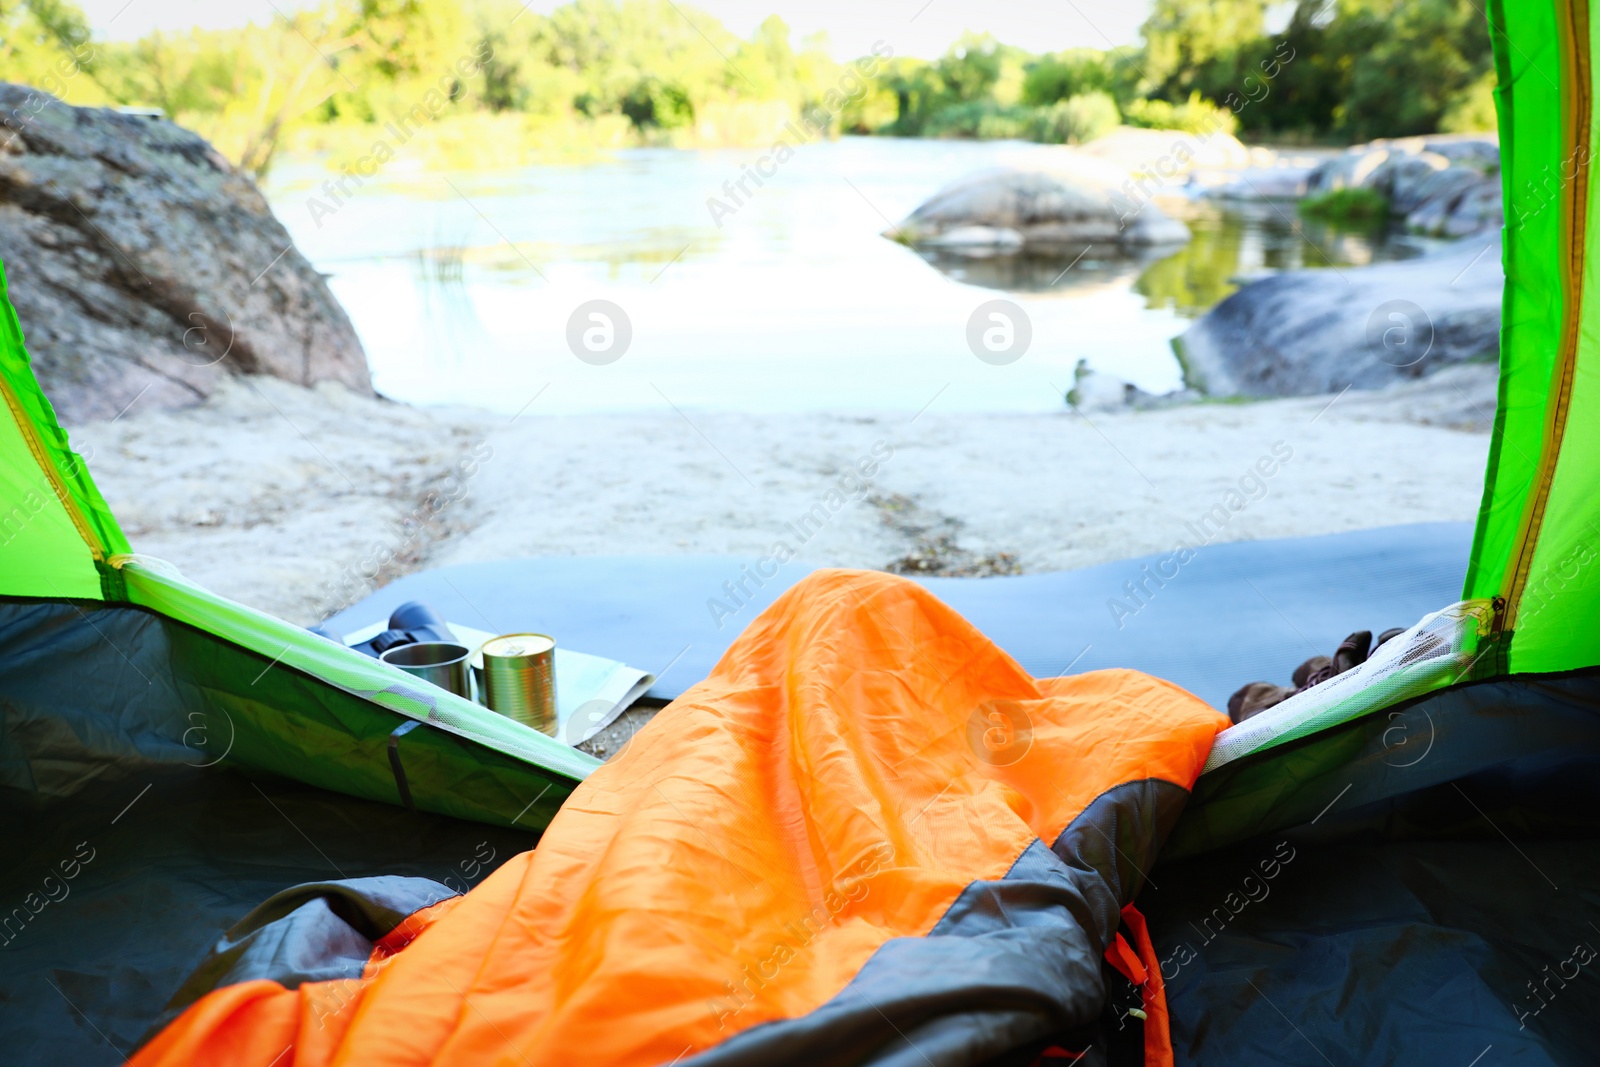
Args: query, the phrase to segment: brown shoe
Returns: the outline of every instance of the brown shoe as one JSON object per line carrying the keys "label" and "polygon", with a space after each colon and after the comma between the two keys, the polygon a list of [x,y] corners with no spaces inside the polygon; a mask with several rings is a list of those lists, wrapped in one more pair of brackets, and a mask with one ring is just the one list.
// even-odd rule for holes
{"label": "brown shoe", "polygon": [[1253,682],[1243,687],[1230,697],[1228,704],[1229,717],[1232,723],[1237,724],[1278,704],[1294,694],[1294,689],[1263,682]]}
{"label": "brown shoe", "polygon": [[1348,636],[1336,651],[1333,658],[1336,669],[1335,673],[1342,673],[1366,661],[1371,647],[1372,635],[1370,631],[1359,631]]}
{"label": "brown shoe", "polygon": [[1310,680],[1314,676],[1327,677],[1326,672],[1332,668],[1332,661],[1330,657],[1318,655],[1310,658],[1297,667],[1292,675],[1292,683],[1297,690],[1306,688],[1315,683]]}

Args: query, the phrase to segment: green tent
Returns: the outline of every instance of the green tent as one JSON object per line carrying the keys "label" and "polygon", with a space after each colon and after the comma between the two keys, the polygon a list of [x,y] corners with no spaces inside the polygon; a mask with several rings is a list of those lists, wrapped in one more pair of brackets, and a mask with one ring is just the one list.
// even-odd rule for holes
{"label": "green tent", "polygon": [[[1541,961],[1558,962],[1581,936],[1600,946],[1595,878],[1600,878],[1600,739],[1594,670],[1600,667],[1600,326],[1600,276],[1589,176],[1595,81],[1586,3],[1491,3],[1507,218],[1499,406],[1463,598],[1420,623],[1385,656],[1314,690],[1288,714],[1224,734],[1171,841],[1147,906],[1157,946],[1183,944],[1185,923],[1199,931],[1260,843],[1290,832],[1326,844],[1320,878],[1229,917],[1238,967],[1179,968],[1170,982],[1180,1062],[1325,1062],[1324,1043],[1350,1041],[1375,1049],[1367,1062],[1413,1062],[1414,1047],[1371,1020],[1418,1015],[1389,997],[1453,975],[1428,946],[1466,938],[1468,962],[1499,1006],[1469,996],[1417,1010],[1446,1021],[1442,1048],[1505,1044],[1531,1024],[1532,1062],[1575,1062],[1592,1052],[1600,975],[1529,1016],[1507,1008]],[[530,844],[596,761],[554,740],[309,632],[206,592],[161,563],[135,554],[37,385],[9,299],[0,301],[0,683],[0,746],[9,846],[30,855],[78,856],[138,803],[161,805],[174,836],[151,839],[159,860],[122,856],[97,863],[173,863],[212,847],[212,911],[196,915],[192,898],[146,901],[133,942],[150,950],[102,981],[74,983],[52,969],[31,931],[52,921],[50,911],[0,913],[0,942],[20,960],[3,989],[11,1014],[38,1004],[43,1026],[70,1019],[86,1047],[132,1051],[172,992],[149,979],[162,937],[265,896],[247,829],[225,823],[235,787],[197,783],[195,769],[234,768],[291,822],[320,818],[319,844],[340,839],[339,873],[363,855],[366,870],[411,869],[440,858],[441,834],[478,826],[491,855]],[[1367,956],[1359,909],[1387,892],[1354,880],[1362,870],[1388,872],[1420,912],[1413,954]],[[1351,1030],[1323,1009],[1329,973],[1301,964],[1319,952],[1339,963],[1366,1029]],[[1555,891],[1537,906],[1525,903],[1520,855]],[[1424,760],[1395,759],[1396,739],[1427,739]],[[1271,999],[1247,994],[1239,975],[1272,975]],[[19,893],[48,874],[22,866],[6,884]],[[1268,1041],[1280,1016],[1294,1023],[1285,1046]],[[173,785],[164,801],[137,788],[159,780]],[[1440,806],[1457,793],[1479,814]],[[1483,1042],[1456,1024],[1484,1020]],[[289,782],[267,796],[255,781]],[[90,922],[77,937],[111,936]],[[38,1032],[12,1018],[13,1035]],[[1545,876],[1557,852],[1563,874]],[[1384,972],[1365,986],[1350,976]]]}

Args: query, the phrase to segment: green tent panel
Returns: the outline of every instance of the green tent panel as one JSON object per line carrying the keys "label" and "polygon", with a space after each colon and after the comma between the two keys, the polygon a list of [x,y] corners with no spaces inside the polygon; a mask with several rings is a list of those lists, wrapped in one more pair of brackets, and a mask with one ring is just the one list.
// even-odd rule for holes
{"label": "green tent panel", "polygon": [[1600,422],[1590,414],[1600,409],[1597,305],[1592,299],[1600,257],[1592,254],[1600,234],[1595,218],[1595,191],[1588,178],[1594,133],[1593,27],[1584,2],[1494,4],[1489,11],[1496,58],[1506,218],[1504,248],[1506,283],[1503,311],[1500,394],[1484,494],[1464,596],[1492,600],[1496,610],[1494,654],[1485,656],[1478,676],[1563,671],[1600,663],[1600,632],[1572,621],[1593,617],[1600,604],[1600,543],[1595,524],[1599,493]]}
{"label": "green tent panel", "polygon": [[1600,218],[1596,218],[1596,187],[1588,178],[1595,136],[1595,69],[1589,60],[1599,26],[1589,22],[1586,34],[1577,38],[1572,61],[1584,80],[1582,91],[1572,93],[1576,113],[1556,167],[1561,187],[1573,204],[1569,242],[1575,246],[1560,259],[1572,267],[1568,300],[1581,308],[1577,316],[1568,316],[1558,352],[1569,355],[1570,367],[1557,366],[1552,376],[1549,406],[1565,405],[1564,412],[1546,418],[1558,449],[1528,566],[1528,575],[1515,609],[1509,667],[1513,673],[1546,673],[1590,665],[1600,659],[1600,633],[1573,620],[1594,619],[1600,601],[1600,537],[1595,524],[1600,497],[1600,422],[1592,414],[1600,409],[1600,304],[1589,294],[1600,293]]}
{"label": "green tent panel", "polygon": [[103,599],[100,563],[130,549],[115,520],[89,476],[82,459],[73,453],[30,369],[17,316],[10,303],[4,268],[0,263],[0,388],[8,417],[0,418],[0,519],[0,594],[66,598]]}

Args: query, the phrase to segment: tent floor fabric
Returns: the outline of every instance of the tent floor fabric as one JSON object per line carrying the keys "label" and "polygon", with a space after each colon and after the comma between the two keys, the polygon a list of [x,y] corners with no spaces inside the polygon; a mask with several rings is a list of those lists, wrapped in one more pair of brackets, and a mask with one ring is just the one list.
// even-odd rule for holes
{"label": "tent floor fabric", "polygon": [[[1203,778],[1139,901],[1162,961],[1177,1063],[1279,1064],[1589,1064],[1600,1033],[1600,672],[1500,679],[1445,690],[1239,761]],[[1279,782],[1280,807],[1296,808],[1294,791],[1316,793],[1311,817],[1221,849],[1176,856],[1212,828],[1212,797],[1259,770]]]}
{"label": "tent floor fabric", "polygon": [[[538,836],[343,796],[287,780],[248,777],[225,768],[130,767],[133,775],[42,806],[18,790],[0,790],[0,846],[8,858],[0,884],[7,917],[34,893],[50,901],[24,923],[7,928],[0,982],[0,1059],[19,1064],[122,1064],[161,1018],[168,1002],[223,931],[275,892],[311,880],[399,874],[429,878],[451,887],[469,887],[506,859],[534,846]],[[66,879],[59,863],[79,859],[76,877]]]}

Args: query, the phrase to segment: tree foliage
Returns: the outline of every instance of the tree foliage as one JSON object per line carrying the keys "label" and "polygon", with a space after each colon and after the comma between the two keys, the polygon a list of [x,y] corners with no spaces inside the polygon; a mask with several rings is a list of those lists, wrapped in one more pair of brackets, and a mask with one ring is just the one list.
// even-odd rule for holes
{"label": "tree foliage", "polygon": [[1265,0],[1155,0],[1137,48],[1032,54],[986,34],[966,33],[934,61],[897,56],[886,46],[856,62],[837,63],[815,42],[795,48],[788,26],[772,16],[746,40],[707,14],[675,0],[574,0],[542,16],[515,0],[331,0],[244,30],[155,34],[131,43],[97,42],[72,0],[0,0],[0,71],[78,103],[155,107],[203,133],[240,164],[262,173],[286,141],[327,131],[375,129],[406,116],[467,118],[479,141],[704,144],[765,142],[787,120],[833,131],[911,136],[1014,137],[1069,143],[1090,139],[1118,123],[1233,130],[1255,137],[1331,141],[1478,128],[1492,121],[1493,74],[1488,32],[1476,0],[1299,0],[1286,22],[1268,28],[1283,5]]}
{"label": "tree foliage", "polygon": [[[1209,57],[1202,51],[1189,90],[1224,103],[1231,92],[1247,99],[1246,79],[1260,78],[1264,65],[1277,67],[1266,93],[1237,112],[1241,129],[1248,134],[1315,140],[1359,141],[1381,136],[1403,136],[1440,131],[1447,115],[1470,116],[1480,129],[1493,117],[1482,108],[1484,79],[1494,77],[1488,25],[1476,0],[1299,0],[1285,29],[1276,35],[1261,33],[1253,41],[1218,43]],[[1184,84],[1161,87],[1154,95],[1173,100]]]}

